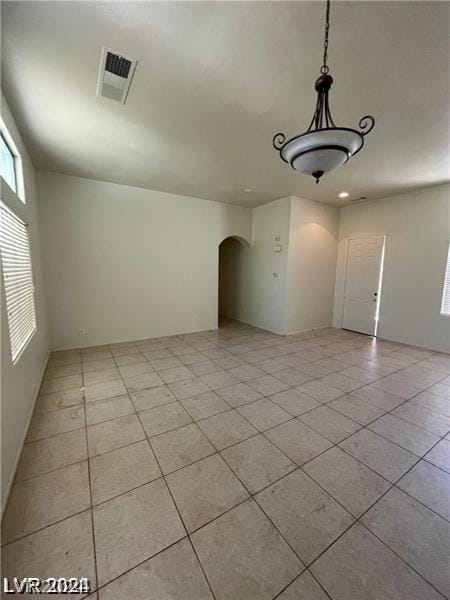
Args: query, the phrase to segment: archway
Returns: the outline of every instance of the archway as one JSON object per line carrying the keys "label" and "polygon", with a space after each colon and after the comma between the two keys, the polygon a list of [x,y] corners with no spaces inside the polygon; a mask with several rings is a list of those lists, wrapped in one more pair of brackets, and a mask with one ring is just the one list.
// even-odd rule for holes
{"label": "archway", "polygon": [[232,320],[240,320],[242,317],[242,309],[244,294],[242,275],[243,275],[245,256],[245,249],[250,247],[249,243],[243,238],[236,236],[229,236],[222,241],[219,246],[219,262],[218,301],[218,319],[219,327],[224,326]]}

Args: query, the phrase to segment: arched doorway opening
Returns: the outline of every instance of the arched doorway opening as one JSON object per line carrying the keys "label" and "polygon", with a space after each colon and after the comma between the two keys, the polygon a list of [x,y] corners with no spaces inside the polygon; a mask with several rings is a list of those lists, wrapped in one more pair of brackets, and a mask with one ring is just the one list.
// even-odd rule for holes
{"label": "arched doorway opening", "polygon": [[231,321],[242,319],[242,308],[244,299],[243,276],[245,253],[245,249],[250,247],[249,243],[243,238],[236,236],[231,236],[224,239],[219,246],[219,271],[218,294],[218,321],[219,327],[222,327]]}

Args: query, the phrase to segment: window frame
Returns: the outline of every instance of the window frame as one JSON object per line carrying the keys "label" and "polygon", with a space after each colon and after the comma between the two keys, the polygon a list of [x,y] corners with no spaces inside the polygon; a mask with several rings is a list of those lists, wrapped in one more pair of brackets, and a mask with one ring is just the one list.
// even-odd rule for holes
{"label": "window frame", "polygon": [[14,182],[14,187],[13,189],[7,180],[2,176],[3,181],[10,187],[15,194],[17,194],[18,188],[18,184],[17,161],[17,156],[12,150],[2,130],[0,130],[0,136],[10,155],[12,159],[13,164]]}
{"label": "window frame", "polygon": [[21,155],[2,117],[0,115],[0,134],[13,157],[14,163],[14,169],[16,190],[13,190],[6,180],[0,174],[1,182],[24,204],[26,204],[26,200],[23,167],[23,163]]}

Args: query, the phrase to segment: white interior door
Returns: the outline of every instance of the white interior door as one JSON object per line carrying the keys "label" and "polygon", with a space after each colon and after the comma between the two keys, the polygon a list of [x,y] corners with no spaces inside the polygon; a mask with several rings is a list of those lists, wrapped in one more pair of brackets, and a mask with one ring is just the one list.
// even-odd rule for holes
{"label": "white interior door", "polygon": [[384,236],[348,240],[343,319],[343,328],[371,335],[376,335],[381,288],[384,247]]}

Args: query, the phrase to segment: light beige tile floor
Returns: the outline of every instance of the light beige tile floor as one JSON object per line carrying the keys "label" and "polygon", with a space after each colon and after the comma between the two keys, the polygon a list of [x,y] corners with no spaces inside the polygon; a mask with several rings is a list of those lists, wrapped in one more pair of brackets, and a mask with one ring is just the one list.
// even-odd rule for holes
{"label": "light beige tile floor", "polygon": [[283,337],[228,320],[219,330],[60,352],[51,355],[3,521],[2,574],[9,577],[88,577],[92,585],[89,600],[327,600],[438,600],[450,596],[448,560],[450,488],[450,356],[332,328]]}

